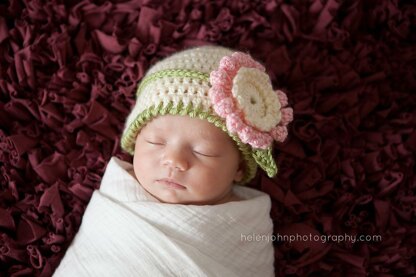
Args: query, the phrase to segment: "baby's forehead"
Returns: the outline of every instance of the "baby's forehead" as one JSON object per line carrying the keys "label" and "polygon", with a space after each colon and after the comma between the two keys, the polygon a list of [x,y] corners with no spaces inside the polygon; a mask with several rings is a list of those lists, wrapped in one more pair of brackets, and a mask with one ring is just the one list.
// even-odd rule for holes
{"label": "baby's forehead", "polygon": [[154,118],[146,124],[143,129],[146,129],[158,132],[189,132],[202,135],[203,137],[217,139],[222,137],[227,139],[228,135],[218,127],[211,123],[207,120],[193,117],[189,116],[175,115],[163,115]]}

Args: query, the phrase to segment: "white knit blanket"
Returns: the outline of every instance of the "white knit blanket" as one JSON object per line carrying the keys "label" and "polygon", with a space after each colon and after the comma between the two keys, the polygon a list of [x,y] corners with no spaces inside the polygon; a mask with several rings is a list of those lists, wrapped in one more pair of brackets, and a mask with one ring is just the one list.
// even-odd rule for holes
{"label": "white knit blanket", "polygon": [[[235,193],[245,200],[216,205],[184,205],[160,203],[146,192],[132,175],[132,165],[112,157],[103,177],[100,189],[94,192],[83,217],[80,229],[53,276],[217,276],[274,276],[274,257],[272,242],[266,238],[272,235],[272,222],[269,214],[271,202],[268,195],[256,190],[239,186],[234,188]],[[253,235],[263,235],[264,239],[254,240]]]}

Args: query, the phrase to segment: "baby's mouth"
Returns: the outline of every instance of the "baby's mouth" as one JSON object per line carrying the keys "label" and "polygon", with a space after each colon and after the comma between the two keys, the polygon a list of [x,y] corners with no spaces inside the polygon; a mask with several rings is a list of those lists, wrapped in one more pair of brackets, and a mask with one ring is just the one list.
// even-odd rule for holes
{"label": "baby's mouth", "polygon": [[167,178],[163,178],[161,179],[155,180],[159,183],[167,187],[174,189],[186,190],[186,187],[184,186],[172,179]]}

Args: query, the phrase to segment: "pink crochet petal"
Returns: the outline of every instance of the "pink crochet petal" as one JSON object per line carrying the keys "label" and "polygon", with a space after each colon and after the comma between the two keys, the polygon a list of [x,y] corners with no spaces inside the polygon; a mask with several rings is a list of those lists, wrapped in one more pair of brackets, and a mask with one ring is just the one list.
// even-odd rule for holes
{"label": "pink crochet petal", "polygon": [[266,71],[265,70],[264,66],[252,59],[250,55],[241,52],[237,52],[232,54],[233,58],[235,58],[239,63],[242,67],[249,67],[256,68],[262,71]]}
{"label": "pink crochet petal", "polygon": [[234,104],[231,98],[228,97],[221,100],[214,105],[215,112],[219,115],[224,118],[228,115],[232,113],[234,109]]}
{"label": "pink crochet petal", "polygon": [[247,126],[244,128],[238,133],[239,137],[243,143],[250,143],[251,141],[251,133],[248,126]]}
{"label": "pink crochet petal", "polygon": [[236,133],[238,134],[245,126],[241,119],[237,114],[233,113],[231,114],[229,114],[226,119],[226,125],[228,130],[232,133]]}
{"label": "pink crochet petal", "polygon": [[241,53],[239,52],[235,52],[230,56],[229,57],[233,62],[237,68],[237,70],[242,66],[244,66],[241,64],[242,60],[238,57],[240,56],[236,53]]}
{"label": "pink crochet petal", "polygon": [[277,94],[282,107],[284,107],[288,105],[288,99],[286,95],[283,91],[279,90],[276,91]]}
{"label": "pink crochet petal", "polygon": [[220,69],[227,71],[227,73],[231,76],[235,75],[238,70],[239,66],[239,64],[236,64],[236,63],[232,57],[226,56],[222,58],[220,62]]}
{"label": "pink crochet petal", "polygon": [[231,83],[231,81],[229,77],[225,71],[221,70],[215,70],[217,71],[212,71],[210,75],[210,83],[216,86],[222,86],[228,89],[230,89]]}
{"label": "pink crochet petal", "polygon": [[288,134],[287,128],[284,126],[277,126],[271,130],[271,134],[272,136],[276,141],[283,142],[286,138]]}
{"label": "pink crochet petal", "polygon": [[246,66],[251,63],[251,57],[248,55],[242,52],[236,52],[232,54],[232,57],[239,61],[241,66]]}
{"label": "pink crochet petal", "polygon": [[255,138],[253,141],[252,146],[256,148],[258,148],[265,149],[269,147],[273,141],[273,138],[269,135],[266,133],[257,133],[256,135],[255,133]]}
{"label": "pink crochet petal", "polygon": [[239,133],[239,136],[242,141],[243,142],[251,145],[251,147],[264,149],[270,146],[273,140],[271,136],[266,133],[260,132],[256,130],[249,126],[245,126]]}
{"label": "pink crochet petal", "polygon": [[226,93],[225,92],[222,88],[222,87],[217,86],[215,87],[211,87],[211,89],[209,91],[209,96],[211,100],[214,105],[223,99],[227,97]]}
{"label": "pink crochet petal", "polygon": [[285,126],[289,124],[293,119],[293,109],[288,107],[286,108],[281,109],[282,117],[280,124]]}

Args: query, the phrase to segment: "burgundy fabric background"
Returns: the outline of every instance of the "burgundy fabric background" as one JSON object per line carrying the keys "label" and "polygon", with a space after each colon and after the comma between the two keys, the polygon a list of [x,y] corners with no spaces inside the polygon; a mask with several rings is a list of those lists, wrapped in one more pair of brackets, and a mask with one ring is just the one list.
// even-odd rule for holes
{"label": "burgundy fabric background", "polygon": [[131,159],[119,149],[119,140],[125,118],[134,102],[134,90],[137,82],[152,63],[169,54],[187,47],[212,43],[247,51],[266,65],[275,86],[287,92],[295,116],[287,142],[275,147],[280,173],[273,181],[260,173],[251,185],[269,193],[273,201],[272,214],[276,234],[382,234],[382,242],[333,243],[305,242],[275,243],[276,276],[413,276],[416,272],[416,177],[415,172],[416,128],[416,6],[409,1],[387,0],[324,0],[176,1],[79,1],[45,0],[25,1],[13,0],[0,6],[0,276],[50,276],[58,264],[78,229],[82,215],[94,189],[98,188],[107,162],[113,154],[125,160]]}

